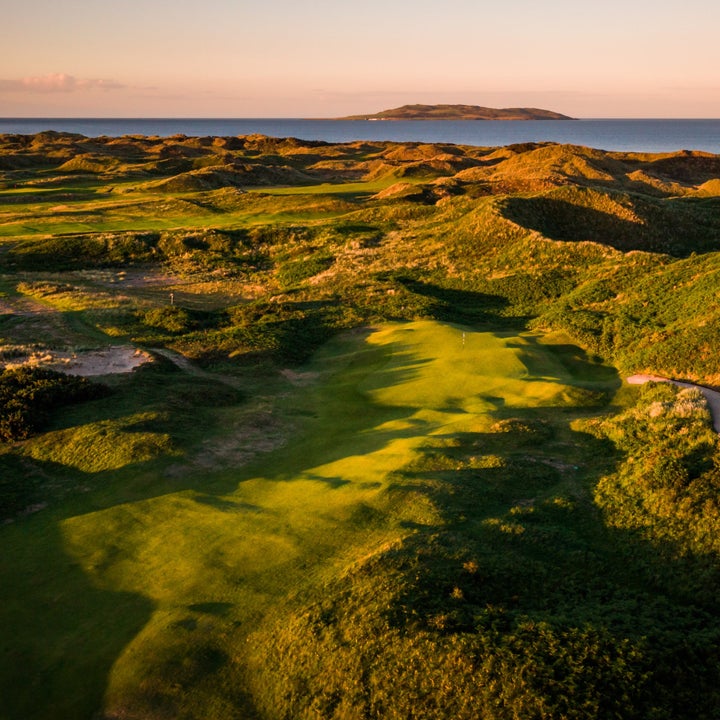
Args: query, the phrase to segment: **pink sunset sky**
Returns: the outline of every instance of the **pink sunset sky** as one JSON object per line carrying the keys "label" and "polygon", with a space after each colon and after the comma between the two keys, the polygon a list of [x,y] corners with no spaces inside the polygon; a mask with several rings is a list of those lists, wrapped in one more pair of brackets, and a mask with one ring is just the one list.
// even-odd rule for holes
{"label": "pink sunset sky", "polygon": [[0,30],[0,117],[329,117],[377,111],[408,103],[465,103],[499,107],[526,106],[546,108],[578,117],[619,117],[720,118],[720,3],[715,0],[434,0],[262,0],[234,0],[24,0],[20,3],[0,0],[3,9]]}

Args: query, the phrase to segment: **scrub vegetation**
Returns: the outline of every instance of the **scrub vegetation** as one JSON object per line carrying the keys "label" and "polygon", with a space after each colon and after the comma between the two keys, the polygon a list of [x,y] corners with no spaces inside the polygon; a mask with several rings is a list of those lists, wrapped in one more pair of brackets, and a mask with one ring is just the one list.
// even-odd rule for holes
{"label": "scrub vegetation", "polygon": [[[720,576],[720,449],[701,393],[665,384],[630,386],[622,378],[639,372],[720,387],[720,158],[699,151],[647,156],[543,143],[494,148],[365,142],[338,145],[258,136],[227,138],[93,138],[49,132],[0,137],[0,623],[0,715],[3,720],[167,718],[287,720],[373,718],[714,718],[720,705],[720,617],[715,596]],[[90,354],[105,361],[91,381],[71,374]],[[138,362],[112,365],[128,348]]]}

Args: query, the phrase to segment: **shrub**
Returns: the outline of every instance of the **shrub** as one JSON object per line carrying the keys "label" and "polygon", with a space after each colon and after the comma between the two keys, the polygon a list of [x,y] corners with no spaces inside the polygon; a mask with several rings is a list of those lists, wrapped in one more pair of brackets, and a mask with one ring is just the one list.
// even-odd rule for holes
{"label": "shrub", "polygon": [[146,325],[155,328],[161,329],[174,334],[185,333],[194,328],[194,324],[189,314],[185,309],[175,306],[153,308],[141,313],[141,321]]}
{"label": "shrub", "polygon": [[154,233],[118,233],[114,234],[95,234],[59,236],[46,239],[22,241],[8,251],[8,260],[18,268],[26,270],[74,270],[98,267],[119,266],[135,262],[147,262],[158,258],[157,247],[159,236]]}
{"label": "shrub", "polygon": [[100,397],[109,392],[105,386],[91,382],[81,377],[65,375],[51,370],[39,368],[21,368],[3,371],[0,375],[0,440],[12,441],[25,439],[38,432],[47,424],[53,410],[66,405]]}

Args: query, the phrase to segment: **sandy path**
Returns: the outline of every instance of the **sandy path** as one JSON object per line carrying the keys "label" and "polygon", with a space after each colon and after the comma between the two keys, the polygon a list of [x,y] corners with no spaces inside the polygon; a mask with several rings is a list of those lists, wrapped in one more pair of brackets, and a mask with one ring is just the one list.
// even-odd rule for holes
{"label": "sandy path", "polygon": [[17,296],[0,298],[0,315],[15,315],[28,317],[55,312],[54,309],[30,297],[19,295]]}
{"label": "sandy path", "polygon": [[242,381],[238,378],[226,375],[208,372],[198,367],[180,353],[164,348],[150,348],[151,352],[163,356],[183,371],[195,376],[220,382],[234,388],[242,388]]}
{"label": "sandy path", "polygon": [[716,432],[720,433],[720,392],[708,388],[697,384],[669,379],[664,377],[652,375],[638,374],[627,378],[628,384],[643,384],[647,382],[664,382],[673,384],[679,387],[695,389],[699,390],[705,399],[711,412],[713,427]]}

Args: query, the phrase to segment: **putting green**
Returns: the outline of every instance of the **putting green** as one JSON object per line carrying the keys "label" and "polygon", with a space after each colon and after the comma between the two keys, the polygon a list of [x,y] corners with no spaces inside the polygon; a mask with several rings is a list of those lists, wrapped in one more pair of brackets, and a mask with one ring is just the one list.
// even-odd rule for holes
{"label": "putting green", "polygon": [[[272,398],[272,415],[285,433],[284,445],[256,456],[249,465],[203,465],[190,458],[180,471],[190,476],[192,488],[129,503],[120,498],[108,508],[62,520],[61,531],[66,553],[80,566],[94,589],[122,598],[141,598],[150,611],[140,632],[106,663],[106,710],[109,714],[138,713],[151,717],[158,707],[183,705],[189,716],[226,717],[233,701],[227,688],[242,686],[243,643],[270,610],[293,594],[310,595],[359,556],[442,519],[430,500],[406,485],[398,472],[413,462],[426,444],[457,433],[486,432],[507,410],[568,408],[578,384],[609,389],[618,377],[609,369],[581,361],[577,348],[541,340],[537,335],[481,332],[437,322],[422,321],[345,334],[328,343],[301,372],[292,373]],[[90,606],[85,621],[97,653],[102,655],[104,628],[113,622],[105,606],[96,613]],[[45,638],[53,652],[62,652],[63,637]],[[67,687],[68,694],[83,692],[81,678],[77,687]],[[167,467],[177,473],[177,458],[169,458]],[[232,425],[219,441],[232,439]]]}

